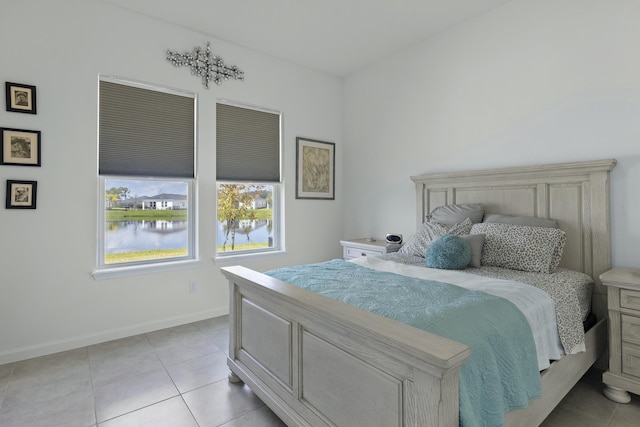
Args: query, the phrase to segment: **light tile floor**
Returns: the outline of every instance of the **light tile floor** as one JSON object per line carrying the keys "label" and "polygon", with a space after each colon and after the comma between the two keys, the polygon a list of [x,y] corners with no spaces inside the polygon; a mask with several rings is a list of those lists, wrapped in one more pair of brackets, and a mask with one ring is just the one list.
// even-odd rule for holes
{"label": "light tile floor", "polygon": [[[213,426],[236,427],[280,427],[285,426],[246,386],[231,384],[227,381],[226,359],[228,335],[228,321],[225,316],[64,352],[0,366],[0,427],[125,427],[206,427]],[[544,423],[544,427],[570,426],[593,427],[613,427],[640,426],[640,397],[633,395],[631,404],[624,405],[611,402],[602,395],[601,372],[592,368]]]}

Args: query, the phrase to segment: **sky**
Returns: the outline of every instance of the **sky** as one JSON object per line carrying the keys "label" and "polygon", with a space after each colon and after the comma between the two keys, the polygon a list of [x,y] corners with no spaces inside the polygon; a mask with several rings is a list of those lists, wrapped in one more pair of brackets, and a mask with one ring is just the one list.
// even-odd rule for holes
{"label": "sky", "polygon": [[111,188],[126,187],[130,190],[130,197],[154,196],[160,194],[176,194],[187,195],[187,183],[179,181],[161,180],[134,180],[112,179],[105,179],[105,187],[107,191]]}

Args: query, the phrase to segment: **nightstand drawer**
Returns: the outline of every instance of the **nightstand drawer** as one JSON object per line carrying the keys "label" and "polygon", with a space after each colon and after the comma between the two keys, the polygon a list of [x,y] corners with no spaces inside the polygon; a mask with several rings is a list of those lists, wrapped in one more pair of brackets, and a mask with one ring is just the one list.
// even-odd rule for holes
{"label": "nightstand drawer", "polygon": [[620,306],[626,308],[632,309],[640,311],[640,291],[636,291],[627,289],[620,289]]}
{"label": "nightstand drawer", "polygon": [[623,341],[640,345],[640,317],[630,316],[622,314],[621,317],[621,321],[622,339]]}
{"label": "nightstand drawer", "polygon": [[343,258],[346,260],[368,256],[380,256],[389,252],[390,250],[387,246],[385,241],[371,238],[363,238],[361,239],[341,240],[340,242],[343,247]]}
{"label": "nightstand drawer", "polygon": [[352,247],[344,246],[344,259],[350,259],[355,258],[363,256],[380,256],[385,253],[385,249],[378,250],[367,249]]}
{"label": "nightstand drawer", "polygon": [[630,344],[622,343],[622,372],[625,374],[632,375],[636,377],[640,377],[640,347]]}
{"label": "nightstand drawer", "polygon": [[626,268],[614,268],[599,275],[602,282],[608,289],[609,331],[609,366],[607,371],[603,376],[603,382],[607,385],[603,393],[610,399],[619,403],[627,403],[631,400],[627,392],[632,392],[640,395],[640,269]]}

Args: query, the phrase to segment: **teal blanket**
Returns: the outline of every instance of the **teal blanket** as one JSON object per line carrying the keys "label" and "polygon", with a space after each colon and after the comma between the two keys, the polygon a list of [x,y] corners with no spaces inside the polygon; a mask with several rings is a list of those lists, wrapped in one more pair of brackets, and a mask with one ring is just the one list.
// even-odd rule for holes
{"label": "teal blanket", "polygon": [[541,386],[534,341],[527,321],[520,311],[510,302],[502,298],[444,283],[408,277],[392,273],[377,271],[341,260],[272,270],[265,274],[334,299],[465,344],[471,348],[471,356],[462,366],[459,377],[460,425],[465,427],[486,426],[504,426],[504,413],[512,409],[527,407],[529,400],[541,397]]}

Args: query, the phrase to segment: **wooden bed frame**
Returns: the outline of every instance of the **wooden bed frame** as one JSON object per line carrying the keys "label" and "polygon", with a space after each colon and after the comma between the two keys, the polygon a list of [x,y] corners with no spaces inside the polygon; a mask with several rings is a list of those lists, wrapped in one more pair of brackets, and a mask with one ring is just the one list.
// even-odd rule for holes
{"label": "wooden bed frame", "polygon": [[[467,346],[327,298],[240,266],[221,269],[230,282],[230,302],[229,381],[246,383],[288,426],[382,426],[427,427],[458,426],[458,370],[471,353]],[[542,372],[543,398],[531,401],[528,408],[509,412],[505,417],[506,426],[538,426],[581,377],[606,350],[606,292],[599,280],[599,275],[610,268],[609,173],[616,163],[615,159],[594,161],[466,172],[444,173],[411,177],[416,186],[417,206],[416,224],[420,226],[428,212],[438,206],[457,203],[483,203],[486,212],[554,218],[568,236],[561,266],[587,273],[596,280],[592,308],[599,322],[587,332],[587,352],[564,357]]]}

